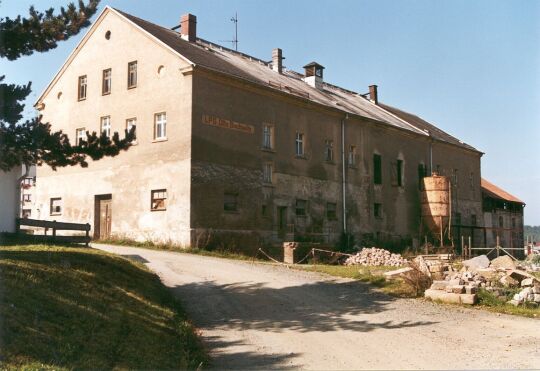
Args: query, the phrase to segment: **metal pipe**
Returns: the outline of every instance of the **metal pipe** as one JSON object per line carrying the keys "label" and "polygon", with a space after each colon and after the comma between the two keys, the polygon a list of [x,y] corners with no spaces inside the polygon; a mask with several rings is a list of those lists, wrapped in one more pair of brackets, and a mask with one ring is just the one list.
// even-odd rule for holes
{"label": "metal pipe", "polygon": [[346,168],[345,161],[345,120],[349,118],[347,113],[341,121],[341,157],[342,163],[342,210],[343,228],[343,232],[347,234],[346,205],[346,176],[345,172]]}

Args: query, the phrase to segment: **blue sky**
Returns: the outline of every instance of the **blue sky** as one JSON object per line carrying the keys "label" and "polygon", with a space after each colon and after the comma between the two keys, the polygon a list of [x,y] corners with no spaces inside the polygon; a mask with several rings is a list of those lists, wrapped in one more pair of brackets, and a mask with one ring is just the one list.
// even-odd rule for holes
{"label": "blue sky", "polygon": [[[178,25],[181,14],[190,12],[198,16],[197,32],[199,36],[211,41],[232,40],[234,27],[230,19],[237,11],[239,20],[239,50],[264,59],[271,59],[271,48],[283,48],[286,67],[301,71],[304,64],[314,60],[325,66],[325,80],[355,91],[366,92],[369,84],[378,84],[380,101],[417,114],[486,153],[482,160],[482,173],[484,177],[525,201],[525,223],[540,226],[540,1],[527,0],[502,1],[494,0],[476,1],[464,0],[442,1],[422,0],[400,1],[330,1],[286,1],[156,0],[152,1],[102,0],[100,8],[109,5],[164,26]],[[30,107],[83,35],[78,35],[52,51],[22,58],[14,62],[0,60],[0,74],[6,74],[6,81],[22,83],[33,80],[33,91],[28,103]],[[1,0],[0,16],[14,16],[25,13],[32,3],[39,9],[66,5],[68,0]]]}

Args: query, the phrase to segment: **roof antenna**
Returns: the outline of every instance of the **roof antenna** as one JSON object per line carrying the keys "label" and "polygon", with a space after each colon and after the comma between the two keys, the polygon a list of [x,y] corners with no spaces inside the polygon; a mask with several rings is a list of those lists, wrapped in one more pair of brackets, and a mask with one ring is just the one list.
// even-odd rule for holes
{"label": "roof antenna", "polygon": [[220,40],[220,42],[229,42],[233,44],[235,51],[238,51],[238,16],[236,11],[235,14],[230,20],[230,21],[234,22],[235,26],[235,35],[233,40]]}

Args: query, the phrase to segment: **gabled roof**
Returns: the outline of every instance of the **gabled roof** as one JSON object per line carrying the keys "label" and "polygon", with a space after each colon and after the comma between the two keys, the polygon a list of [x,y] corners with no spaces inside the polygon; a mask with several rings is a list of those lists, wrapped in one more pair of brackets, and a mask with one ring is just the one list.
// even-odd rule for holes
{"label": "gabled roof", "polygon": [[481,184],[482,192],[488,196],[493,198],[500,199],[505,201],[514,202],[518,203],[525,204],[523,201],[505,191],[486,180],[487,179],[481,178]]}
{"label": "gabled roof", "polygon": [[[358,93],[327,83],[323,83],[321,88],[312,87],[303,81],[304,75],[294,71],[285,69],[281,74],[273,71],[271,63],[224,47],[199,38],[196,42],[189,42],[183,39],[178,32],[163,27],[113,8],[107,7],[98,18],[99,21],[109,8],[132,23],[138,28],[152,37],[159,44],[163,45],[194,66],[198,66],[260,85],[270,89],[274,89],[301,99],[323,105],[342,112],[370,119],[381,125],[392,127],[439,141],[445,142],[468,150],[480,152],[464,143],[416,116],[383,104],[377,105]],[[92,32],[96,25],[95,23],[83,40]],[[76,50],[85,42],[81,41]],[[76,51],[69,58],[74,58]]]}

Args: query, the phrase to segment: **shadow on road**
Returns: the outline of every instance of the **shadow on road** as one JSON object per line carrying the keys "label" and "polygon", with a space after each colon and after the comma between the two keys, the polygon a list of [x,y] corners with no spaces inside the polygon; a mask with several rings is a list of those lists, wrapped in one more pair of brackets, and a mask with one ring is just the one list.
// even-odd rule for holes
{"label": "shadow on road", "polygon": [[[388,304],[397,299],[371,290],[369,285],[357,282],[323,281],[279,288],[272,288],[260,283],[217,284],[214,280],[201,283],[191,283],[174,287],[173,292],[184,301],[184,306],[197,327],[203,330],[260,330],[267,333],[276,333],[291,331],[303,333],[312,332],[327,332],[347,330],[366,333],[378,329],[390,330],[400,328],[434,325],[437,322],[425,321],[381,321],[376,318],[370,319],[369,315],[389,310]],[[214,356],[214,365],[234,363],[235,368],[251,367],[259,365],[269,368],[286,367],[294,357],[299,356],[294,354],[273,355],[255,354],[239,354],[234,351],[237,344],[231,344],[218,339],[205,339]]]}

